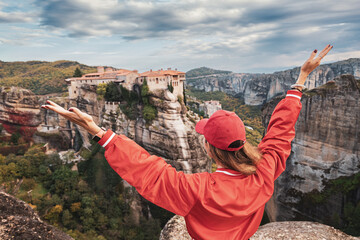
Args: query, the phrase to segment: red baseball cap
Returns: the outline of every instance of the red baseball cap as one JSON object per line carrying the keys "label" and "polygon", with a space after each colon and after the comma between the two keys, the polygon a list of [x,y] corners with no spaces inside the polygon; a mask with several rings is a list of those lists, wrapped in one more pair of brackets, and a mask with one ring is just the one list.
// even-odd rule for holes
{"label": "red baseball cap", "polygon": [[195,130],[200,134],[204,135],[205,139],[212,145],[217,148],[224,150],[231,151],[236,151],[242,148],[244,144],[240,146],[240,141],[246,142],[246,133],[244,124],[240,118],[233,112],[222,110],[218,110],[208,119],[203,119],[199,121],[196,125]]}

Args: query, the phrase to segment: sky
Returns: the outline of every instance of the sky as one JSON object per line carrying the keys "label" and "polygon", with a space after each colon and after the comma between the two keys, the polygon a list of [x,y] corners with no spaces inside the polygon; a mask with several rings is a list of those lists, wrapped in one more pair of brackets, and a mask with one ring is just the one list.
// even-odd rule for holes
{"label": "sky", "polygon": [[241,73],[270,73],[300,66],[309,56],[314,49],[322,50],[328,43],[335,46],[321,63],[326,63],[360,57],[360,0],[325,0],[321,1],[311,0],[294,1],[272,0],[170,0],[144,1],[94,0],[0,0],[0,61],[17,61],[40,60],[45,61],[70,60],[93,66],[108,66],[143,71],[172,67],[184,72],[202,66]]}

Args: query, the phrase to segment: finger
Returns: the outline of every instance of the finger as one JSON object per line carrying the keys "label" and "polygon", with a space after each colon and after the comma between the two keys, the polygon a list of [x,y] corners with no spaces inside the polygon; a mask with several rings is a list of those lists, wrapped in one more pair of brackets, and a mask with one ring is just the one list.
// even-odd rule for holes
{"label": "finger", "polygon": [[68,111],[61,107],[56,107],[49,105],[42,105],[41,107],[45,109],[51,110],[59,114],[69,120],[72,121],[72,120],[81,121],[81,120],[78,115],[73,112]]}
{"label": "finger", "polygon": [[316,55],[317,51],[317,49],[315,49],[311,54],[309,58],[309,59],[313,59]]}
{"label": "finger", "polygon": [[83,121],[76,113],[68,111],[62,108],[56,107],[49,105],[42,105],[41,107],[45,109],[51,110],[59,114],[70,121],[78,125],[83,127],[85,126]]}
{"label": "finger", "polygon": [[71,107],[70,109],[69,107],[69,111],[70,111],[76,114],[78,117],[83,118],[84,118],[83,114],[79,109],[75,107]]}
{"label": "finger", "polygon": [[66,114],[67,111],[63,108],[59,106],[46,105],[42,105],[42,109],[43,108],[54,111],[55,112],[62,115]]}
{"label": "finger", "polygon": [[321,61],[321,60],[328,52],[332,47],[329,43],[325,48],[321,51],[316,59],[317,60]]}
{"label": "finger", "polygon": [[331,46],[327,48],[325,52],[324,50],[323,57],[325,57],[329,51],[334,47],[332,46]]}
{"label": "finger", "polygon": [[48,100],[45,102],[52,106],[57,107],[61,107],[61,106],[52,101]]}

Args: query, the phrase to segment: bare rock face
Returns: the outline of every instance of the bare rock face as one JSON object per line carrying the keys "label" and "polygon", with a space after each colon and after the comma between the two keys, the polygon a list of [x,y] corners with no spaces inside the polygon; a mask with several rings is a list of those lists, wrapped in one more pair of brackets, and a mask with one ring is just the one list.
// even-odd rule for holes
{"label": "bare rock face", "polygon": [[332,227],[318,223],[314,222],[298,221],[292,222],[277,222],[269,223],[259,227],[258,231],[249,239],[254,240],[285,240],[289,239],[314,240],[355,240],[360,238],[353,237],[346,234]]}
{"label": "bare rock face", "polygon": [[5,130],[10,134],[16,131],[20,131],[21,134],[30,138],[36,130],[36,128],[41,122],[39,101],[37,96],[35,95],[29,90],[16,87],[0,87],[0,122],[4,127]]}
{"label": "bare rock face", "polygon": [[209,171],[211,167],[211,163],[208,159],[203,147],[202,138],[195,130],[195,123],[196,117],[192,118],[189,114],[183,113],[184,108],[168,90],[151,93],[150,103],[157,108],[157,117],[149,124],[145,122],[140,113],[142,105],[138,105],[138,110],[139,114],[135,120],[130,120],[120,109],[117,103],[105,103],[105,113],[104,111],[102,122],[106,127],[111,128],[119,134],[123,134],[134,140],[151,153],[164,158],[170,164],[178,170],[187,173],[194,173],[198,172]]}
{"label": "bare rock face", "polygon": [[[292,84],[296,81],[300,71],[300,67],[299,67],[288,70],[276,72],[272,74],[257,74],[237,73],[217,74],[187,78],[187,84],[199,90],[203,90],[207,92],[212,91],[222,91],[232,95],[240,96],[244,98],[245,104],[254,105],[261,105],[268,101],[275,96],[280,94],[289,89]],[[360,78],[360,58],[352,58],[350,59],[320,66],[311,73],[306,84],[307,89],[311,89],[320,86],[340,75],[345,74],[350,74]]]}
{"label": "bare rock face", "polygon": [[[329,226],[315,222],[297,221],[292,222],[277,222],[269,223],[259,227],[258,231],[249,239],[254,240],[286,240],[290,239],[313,240],[355,240],[360,238],[353,237],[346,234],[339,230]],[[177,215],[169,220],[161,232],[159,240],[192,240],[191,236],[187,232],[185,221],[183,217]]]}
{"label": "bare rock face", "polygon": [[30,239],[41,239],[64,240],[71,240],[71,237],[52,226],[42,221],[36,213],[32,209],[29,205],[22,201],[4,192],[0,192],[0,239],[13,239],[17,240]]}
{"label": "bare rock face", "polygon": [[[286,170],[275,183],[274,195],[267,204],[266,211],[271,221],[308,220],[320,222],[330,225],[340,227],[346,226],[352,222],[351,218],[357,218],[350,212],[356,212],[356,207],[360,200],[360,186],[357,181],[360,169],[360,82],[350,75],[343,75],[328,83],[304,93],[301,102],[303,107],[296,125],[296,135],[292,145],[292,153],[287,162]],[[282,96],[268,103],[263,110],[264,122],[266,127],[273,109],[282,98]]]}

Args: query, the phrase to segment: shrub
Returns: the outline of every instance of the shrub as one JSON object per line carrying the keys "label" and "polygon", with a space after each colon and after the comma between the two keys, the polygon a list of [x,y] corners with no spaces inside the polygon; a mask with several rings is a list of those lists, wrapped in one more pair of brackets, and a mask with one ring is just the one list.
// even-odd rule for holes
{"label": "shrub", "polygon": [[146,121],[147,122],[149,123],[150,122],[155,119],[155,118],[157,114],[156,108],[150,105],[145,105],[143,109],[143,116]]}

